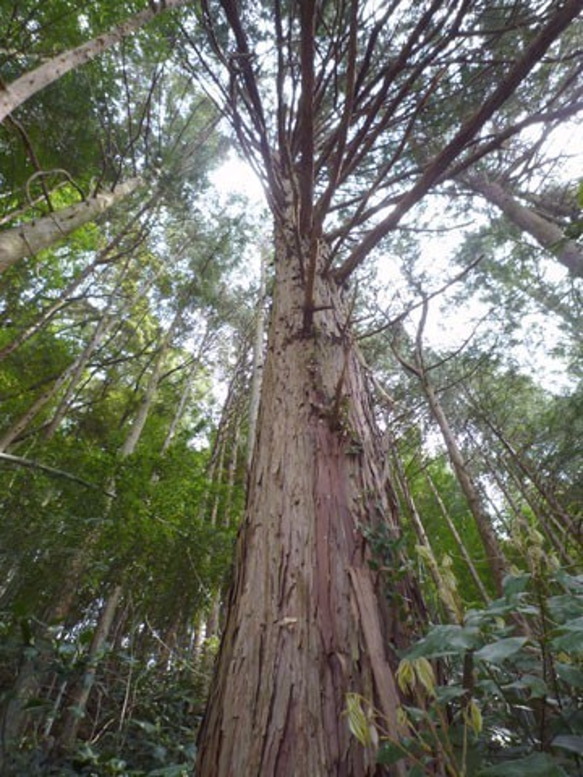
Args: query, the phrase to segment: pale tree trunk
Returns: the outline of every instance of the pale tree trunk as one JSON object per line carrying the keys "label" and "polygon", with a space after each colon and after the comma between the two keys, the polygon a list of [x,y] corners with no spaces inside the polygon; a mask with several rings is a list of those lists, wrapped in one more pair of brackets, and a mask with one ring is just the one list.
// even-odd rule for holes
{"label": "pale tree trunk", "polygon": [[[124,306],[116,315],[112,315],[113,295],[123,280],[127,269],[127,265],[121,271],[111,298],[96,326],[91,338],[69,367],[60,375],[48,389],[41,393],[26,412],[6,430],[0,440],[0,452],[6,451],[18,438],[48,403],[57,396],[62,388],[68,384],[66,391],[44,433],[47,439],[51,438],[55,433],[65,414],[70,400],[74,392],[83,371],[92,355],[100,346],[108,334],[126,310],[133,304],[134,300]],[[142,291],[148,286],[143,285]]]}
{"label": "pale tree trunk", "polygon": [[[575,517],[568,513],[535,470],[526,460],[524,456],[520,455],[501,433],[495,432],[498,438],[507,451],[511,461],[515,463],[521,474],[529,480],[542,499],[549,506],[549,516],[559,531],[564,534],[575,543],[581,546],[582,540],[581,527],[577,525]],[[517,475],[516,480],[520,484],[522,493],[526,495],[527,491],[524,484],[524,479]]]}
{"label": "pale tree trunk", "polygon": [[164,0],[164,2],[150,3],[149,8],[135,15],[125,22],[74,49],[65,52],[42,64],[34,70],[24,74],[11,83],[0,85],[0,123],[17,108],[35,94],[62,77],[66,73],[79,67],[94,59],[152,20],[161,10],[176,8],[184,5],[187,0]]}
{"label": "pale tree trunk", "polygon": [[[532,496],[522,480],[509,469],[508,473],[511,480],[532,512],[537,521],[539,527],[562,562],[567,566],[573,566],[574,562],[567,550],[569,543],[569,537],[565,537],[564,528],[562,532],[562,537],[557,536],[550,522],[545,515],[540,505]],[[509,490],[499,477],[495,475],[495,479],[508,504],[519,519],[518,523],[524,531],[528,531],[528,520],[522,516],[520,509],[511,495]]]}
{"label": "pale tree trunk", "polygon": [[442,498],[429,473],[425,469],[425,477],[439,507],[441,514],[451,533],[458,549],[483,600],[486,605],[490,604],[491,599],[481,579],[473,561],[444,503]]}
{"label": "pale tree trunk", "polygon": [[541,246],[555,255],[559,262],[563,264],[574,277],[583,277],[583,246],[565,236],[563,229],[554,222],[544,217],[531,208],[525,206],[497,181],[490,180],[484,175],[473,173],[462,177],[463,182],[472,191],[481,195],[489,202],[501,210],[510,222],[533,237]]}
{"label": "pale tree trunk", "polygon": [[[247,345],[243,343],[224,405],[208,473],[209,481],[219,489],[214,493],[210,513],[210,523],[211,527],[222,526],[229,526],[231,521],[231,507],[235,484],[239,454],[239,444],[242,419],[245,413],[245,397],[243,382]],[[207,613],[200,617],[199,642],[197,656],[202,680],[210,681],[215,654],[211,647],[220,633],[222,624],[223,604],[222,592],[216,589],[213,593]],[[205,502],[201,510],[202,517],[207,507]]]}
{"label": "pale tree trunk", "polygon": [[509,568],[492,525],[490,517],[485,510],[479,493],[468,470],[462,454],[434,388],[432,384],[424,373],[422,381],[423,390],[427,399],[432,414],[439,427],[455,473],[460,486],[476,524],[492,573],[497,594],[502,596],[504,576],[509,573]]}
{"label": "pale tree trunk", "polygon": [[268,255],[266,247],[262,245],[260,257],[260,281],[256,314],[253,348],[253,355],[251,389],[248,416],[247,470],[250,472],[255,444],[257,420],[259,409],[264,360],[265,313],[266,297],[266,282]]}
{"label": "pale tree trunk", "polygon": [[[257,445],[250,475],[246,513],[238,541],[235,577],[217,670],[201,734],[197,775],[201,777],[242,775],[272,777],[315,775],[358,777],[380,773],[373,748],[364,748],[350,733],[343,713],[347,692],[361,693],[376,706],[393,738],[400,735],[396,717],[399,698],[393,674],[397,661],[390,646],[403,647],[408,641],[407,616],[399,615],[383,598],[379,576],[369,566],[369,553],[360,528],[386,522],[397,538],[396,519],[378,468],[382,460],[363,370],[340,307],[335,285],[318,272],[314,280],[314,325],[308,333],[305,328],[305,290],[298,275],[298,259],[282,240],[278,247],[277,278],[257,432]],[[406,609],[414,608],[415,593],[412,589],[396,594]],[[391,773],[404,775],[404,767],[396,766]]]}
{"label": "pale tree trunk", "polygon": [[[124,305],[118,311],[112,312],[113,299],[111,299],[96,327],[93,336],[69,370],[69,384],[44,432],[45,439],[49,439],[53,437],[63,420],[66,414],[85,369],[91,357],[104,341],[108,334],[119,321],[129,310],[133,304],[147,286],[143,285],[136,297]],[[117,285],[122,281],[125,274],[124,272]]]}
{"label": "pale tree trunk", "polygon": [[185,378],[179,402],[164,440],[161,451],[163,455],[170,447],[175,437],[184,414],[189,400],[192,393],[194,379],[200,367],[200,354],[192,361]]}
{"label": "pale tree trunk", "polygon": [[154,194],[129,221],[109,242],[105,248],[100,251],[92,262],[87,266],[70,282],[57,299],[40,313],[36,321],[19,333],[13,341],[0,350],[0,361],[12,353],[31,338],[47,324],[57,312],[70,303],[70,299],[83,282],[93,274],[100,265],[111,265],[132,252],[143,238],[140,233],[130,246],[122,248],[115,254],[113,252],[120,244],[123,238],[130,232],[141,217],[151,206],[157,198],[157,194]]}
{"label": "pale tree trunk", "polygon": [[172,342],[173,337],[181,319],[182,310],[178,310],[171,324],[163,338],[154,363],[143,398],[123,444],[120,449],[120,456],[124,458],[132,454],[135,450],[144,428],[159,386],[160,378],[167,354]]}
{"label": "pale tree trunk", "polygon": [[[94,685],[103,647],[108,637],[123,590],[121,585],[117,583],[108,595],[103,605],[89,653],[87,667],[81,679],[73,689],[70,695],[67,712],[58,743],[59,749],[68,750],[73,746],[76,740],[79,726],[85,714],[91,691]],[[119,453],[121,459],[127,458],[135,452],[156,395],[164,362],[174,334],[181,318],[181,309],[176,314],[161,343],[143,398],[133,422],[121,447]],[[87,549],[83,549],[83,559],[87,553]],[[91,538],[90,542],[91,546],[96,538]]]}
{"label": "pale tree trunk", "polygon": [[0,274],[24,257],[35,255],[40,251],[51,247],[81,227],[93,221],[104,212],[134,192],[142,183],[138,177],[119,185],[112,192],[103,192],[31,222],[0,232]]}
{"label": "pale tree trunk", "polygon": [[[479,412],[482,420],[498,442],[502,445],[509,462],[505,468],[514,478],[520,491],[532,507],[532,499],[529,495],[525,482],[525,478],[530,482],[543,501],[549,507],[547,513],[550,520],[558,531],[565,539],[565,545],[569,539],[580,547],[582,543],[582,535],[580,525],[577,525],[576,519],[562,506],[557,497],[528,461],[525,455],[519,453],[491,419],[479,406],[474,397],[470,397],[474,406]],[[535,514],[541,515],[541,510],[537,510],[533,507]],[[513,472],[513,466],[517,468],[518,472]]]}
{"label": "pale tree trunk", "polygon": [[66,392],[45,432],[45,436],[49,438],[53,436],[65,413],[68,402],[74,391],[81,374],[91,356],[104,340],[108,333],[117,322],[117,319],[109,315],[109,305],[102,315],[89,342],[73,362],[54,382],[49,388],[41,393],[25,413],[6,430],[0,439],[0,452],[4,452],[17,441],[20,436],[48,403],[59,394],[60,390],[69,382]]}
{"label": "pale tree trunk", "polygon": [[[539,527],[547,538],[554,551],[564,564],[571,566],[573,562],[566,549],[569,544],[569,537],[566,528],[558,524],[555,516],[544,510],[544,506],[532,496],[527,485],[514,469],[515,462],[511,458],[508,462],[503,454],[498,453],[494,459],[485,452],[484,446],[479,446],[482,457],[498,488],[504,497],[514,516],[517,526],[528,533],[529,522],[524,515],[520,506],[511,494],[509,488],[500,473],[506,473],[509,483],[513,483],[518,493],[531,510],[538,523]],[[497,511],[501,520],[500,512],[496,505],[492,505],[493,509]],[[554,529],[562,535],[558,536]],[[478,448],[475,440],[474,445]]]}
{"label": "pale tree trunk", "polygon": [[398,346],[398,339],[391,344],[392,350],[400,364],[410,373],[416,377],[427,400],[431,414],[439,428],[449,456],[456,477],[474,520],[483,545],[492,574],[497,595],[502,596],[504,577],[509,573],[509,567],[488,514],[485,509],[478,489],[470,473],[430,377],[432,366],[425,363],[423,341],[423,335],[428,313],[428,298],[423,294],[422,313],[416,335],[413,363],[406,360],[400,352]]}
{"label": "pale tree trunk", "polygon": [[192,393],[194,380],[197,373],[200,368],[201,361],[204,352],[210,345],[212,338],[209,331],[207,329],[201,341],[196,354],[193,358],[185,378],[183,387],[179,402],[164,440],[161,450],[162,454],[166,453],[175,437]]}
{"label": "pale tree trunk", "polygon": [[[454,624],[462,622],[463,614],[457,592],[446,581],[442,575],[440,566],[434,552],[426,530],[412,494],[401,462],[396,453],[392,457],[394,464],[395,479],[407,507],[407,511],[417,537],[419,545],[422,549],[421,558],[428,568],[438,597],[442,602],[448,622]],[[391,445],[394,451],[394,441],[391,441]]]}
{"label": "pale tree trunk", "polygon": [[59,746],[65,749],[71,747],[75,742],[80,723],[85,714],[86,707],[94,684],[97,670],[101,660],[104,647],[109,635],[123,591],[122,585],[116,585],[106,599],[99,616],[88,654],[86,667],[82,681],[78,684],[69,698],[67,714],[59,738]]}

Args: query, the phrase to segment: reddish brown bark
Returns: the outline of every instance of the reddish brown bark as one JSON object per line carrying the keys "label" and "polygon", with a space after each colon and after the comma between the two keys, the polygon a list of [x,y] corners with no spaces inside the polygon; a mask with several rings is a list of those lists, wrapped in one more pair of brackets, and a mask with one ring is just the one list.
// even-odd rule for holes
{"label": "reddish brown bark", "polygon": [[[381,582],[371,570],[362,528],[387,521],[397,536],[396,520],[378,469],[382,461],[361,363],[350,339],[333,284],[318,274],[315,290],[314,326],[310,335],[305,335],[303,311],[304,291],[297,270],[299,263],[280,240],[277,274],[277,290],[271,323],[254,460],[250,476],[247,508],[238,543],[236,573],[218,667],[202,732],[197,774],[201,777],[236,775],[288,776],[317,775],[356,777],[379,773],[373,750],[364,748],[350,733],[343,712],[348,692],[362,693],[380,710],[390,731],[397,737],[396,708],[399,702],[392,672],[396,662],[390,646],[407,642],[407,617],[390,612],[381,591]],[[409,598],[404,590],[401,603],[407,611]]]}

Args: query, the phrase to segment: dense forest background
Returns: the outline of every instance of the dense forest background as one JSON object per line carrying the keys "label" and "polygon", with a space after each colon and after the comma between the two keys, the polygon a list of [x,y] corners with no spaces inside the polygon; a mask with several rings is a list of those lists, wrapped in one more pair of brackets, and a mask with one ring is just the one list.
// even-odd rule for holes
{"label": "dense forest background", "polygon": [[[265,202],[244,193],[257,185],[229,180],[245,155],[245,131],[225,119],[236,98],[208,67],[204,3],[87,2],[83,0],[0,0],[0,402],[0,773],[4,775],[179,775],[193,773],[195,744],[222,631],[237,531],[243,515],[254,444],[266,337],[274,283],[272,220]],[[408,762],[407,774],[573,776],[583,769],[583,582],[581,565],[583,399],[582,368],[583,184],[581,180],[581,28],[573,20],[525,90],[517,89],[491,127],[492,153],[440,179],[342,284],[351,327],[363,358],[383,448],[382,470],[401,521],[398,539],[384,526],[362,527],[387,600],[395,597],[394,581],[413,576],[423,597],[425,618],[410,627],[416,638],[398,655],[402,737],[396,741],[366,693],[347,694],[337,719],[387,770]],[[426,167],[450,117],[468,115],[482,88],[471,59],[459,50],[462,78],[456,85],[433,70],[417,109],[404,102],[395,109],[406,143],[372,148],[356,169],[359,185],[374,192],[385,157],[397,182]],[[537,19],[551,17],[561,3],[474,3],[481,25],[491,31],[488,78],[495,82]],[[18,78],[46,67],[52,74],[37,92],[10,104]],[[57,56],[97,41],[64,69]],[[327,96],[343,90],[341,66],[325,85]],[[342,434],[351,455],[358,456],[360,443],[345,425]],[[339,226],[351,207],[349,195],[332,216]],[[384,189],[366,207],[382,215]],[[331,2],[321,4],[331,30],[336,22]],[[413,127],[427,104],[428,117],[419,132]],[[264,31],[259,13],[253,33],[259,42]],[[397,2],[406,25],[410,6]]]}

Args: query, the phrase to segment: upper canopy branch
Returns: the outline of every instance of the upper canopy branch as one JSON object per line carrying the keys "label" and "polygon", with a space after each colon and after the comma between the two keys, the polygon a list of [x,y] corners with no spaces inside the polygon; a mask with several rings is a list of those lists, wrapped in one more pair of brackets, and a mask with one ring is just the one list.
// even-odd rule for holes
{"label": "upper canopy branch", "polygon": [[450,142],[432,160],[409,192],[405,193],[396,207],[378,224],[373,228],[353,251],[336,273],[338,280],[343,281],[350,275],[363,259],[390,231],[396,227],[402,218],[429,190],[446,172],[448,168],[462,153],[488,121],[511,96],[519,85],[540,61],[545,53],[557,38],[581,11],[583,7],[581,0],[567,0],[539,33],[495,89],[488,99],[466,120]]}
{"label": "upper canopy branch", "polygon": [[[492,16],[489,9],[468,0],[455,0],[446,7],[442,0],[432,0],[419,6],[396,0],[380,9],[362,0],[332,2],[267,0],[258,6],[232,0],[218,0],[217,5],[224,13],[223,21],[208,8],[212,0],[203,0],[207,22],[223,67],[222,84],[228,84],[228,111],[244,151],[261,169],[274,215],[290,214],[298,247],[309,245],[309,255],[301,258],[304,270],[309,269],[316,241],[324,234],[336,242],[328,263],[337,262],[336,277],[343,282],[375,247],[432,188],[502,147],[503,140],[549,114],[567,111],[580,101],[574,75],[580,70],[568,35],[560,53],[550,49],[583,8],[583,0],[556,0],[538,3],[538,10],[512,8],[504,19],[504,7]],[[520,87],[518,107],[501,110]],[[559,55],[562,68],[549,75],[549,54],[554,62]],[[339,259],[347,244],[352,246],[350,254]],[[422,156],[415,147],[426,138]],[[520,45],[524,52],[517,58],[515,52]],[[541,88],[541,77],[551,88]],[[310,272],[302,276],[309,283]]]}

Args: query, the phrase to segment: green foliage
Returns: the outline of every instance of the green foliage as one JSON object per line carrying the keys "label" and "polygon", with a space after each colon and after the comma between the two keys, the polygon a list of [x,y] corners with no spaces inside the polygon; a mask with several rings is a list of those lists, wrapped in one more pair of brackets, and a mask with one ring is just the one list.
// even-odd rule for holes
{"label": "green foliage", "polygon": [[[556,775],[579,775],[583,750],[583,719],[580,714],[583,684],[583,577],[548,571],[507,578],[504,597],[481,609],[468,610],[462,625],[433,625],[422,639],[403,654],[397,678],[405,699],[398,718],[408,734],[398,741],[386,737],[383,718],[372,712],[363,699],[349,715],[367,720],[367,729],[376,726],[376,735],[367,734],[368,741],[379,741],[378,762],[387,765],[406,758],[420,770],[418,774],[431,774],[437,762],[445,763],[450,775]],[[353,725],[355,736],[361,730]],[[439,668],[434,674],[431,664]]]}

